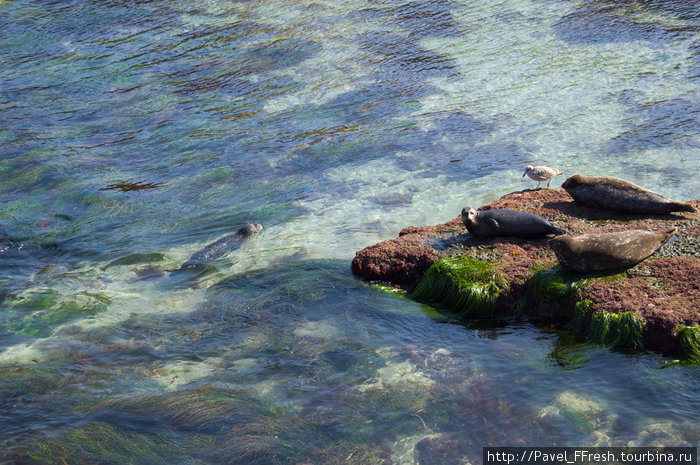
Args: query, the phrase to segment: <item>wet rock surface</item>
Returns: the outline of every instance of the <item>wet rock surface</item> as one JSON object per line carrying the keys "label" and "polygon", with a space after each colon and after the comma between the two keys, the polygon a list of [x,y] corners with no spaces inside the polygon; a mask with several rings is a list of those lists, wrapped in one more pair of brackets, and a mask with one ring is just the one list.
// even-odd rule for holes
{"label": "wet rock surface", "polygon": [[[632,229],[651,230],[678,228],[678,233],[650,257],[627,270],[589,275],[577,275],[575,279],[585,279],[585,285],[566,305],[572,306],[576,301],[589,300],[592,312],[635,313],[644,320],[644,348],[667,353],[677,353],[678,342],[675,330],[678,325],[699,325],[700,319],[700,212],[687,212],[659,215],[628,214],[577,204],[564,189],[539,189],[511,193],[479,209],[507,208],[538,214],[573,236],[582,234],[623,231]],[[526,312],[531,317],[542,317],[537,311],[543,307],[528,289],[527,283],[537,269],[549,269],[558,266],[557,258],[549,246],[550,237],[531,239],[508,237],[481,238],[470,235],[458,217],[437,226],[406,227],[398,237],[386,240],[357,252],[352,264],[352,271],[365,279],[412,291],[432,264],[439,259],[460,254],[490,263],[508,281],[508,289],[498,299],[495,311],[496,316],[512,316],[517,302],[527,301]],[[700,207],[700,199],[688,202]]]}

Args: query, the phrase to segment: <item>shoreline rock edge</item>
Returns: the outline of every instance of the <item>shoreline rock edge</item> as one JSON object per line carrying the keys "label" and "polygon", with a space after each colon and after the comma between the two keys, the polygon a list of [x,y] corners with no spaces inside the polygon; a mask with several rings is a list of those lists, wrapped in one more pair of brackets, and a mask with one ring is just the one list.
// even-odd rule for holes
{"label": "shoreline rock edge", "polygon": [[[469,235],[459,216],[442,224],[431,226],[410,226],[403,229],[398,237],[385,240],[358,251],[351,265],[352,272],[370,282],[380,283],[408,291],[417,300],[445,306],[467,318],[489,317],[503,319],[525,316],[536,322],[583,333],[592,341],[627,350],[650,350],[697,363],[700,358],[700,212],[687,212],[659,215],[626,214],[577,204],[564,189],[535,189],[509,193],[479,209],[506,208],[538,214],[573,235],[634,229],[654,230],[677,227],[679,233],[653,255],[637,265],[622,272],[575,275],[561,269],[554,253],[547,244],[550,238],[530,239],[508,237],[480,238]],[[485,287],[474,274],[475,261],[482,262],[492,271],[493,281]],[[478,309],[479,298],[474,293],[485,293],[484,289],[493,289],[493,296],[479,296],[489,307],[486,312]],[[450,278],[462,292],[461,296],[450,289]],[[449,268],[462,270],[459,279],[455,272],[444,273]],[[433,268],[437,261],[446,281]],[[463,313],[465,302],[469,302],[471,311]],[[688,203],[700,207],[700,199]],[[432,281],[428,284],[420,283],[428,277]]]}

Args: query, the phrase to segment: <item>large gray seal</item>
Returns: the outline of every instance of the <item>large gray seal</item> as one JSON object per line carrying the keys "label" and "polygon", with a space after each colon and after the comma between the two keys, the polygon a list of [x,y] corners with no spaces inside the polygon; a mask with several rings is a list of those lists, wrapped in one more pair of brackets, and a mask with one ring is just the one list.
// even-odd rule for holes
{"label": "large gray seal", "polygon": [[463,222],[467,229],[472,235],[489,237],[500,236],[531,237],[540,237],[552,234],[558,235],[565,234],[564,230],[554,226],[547,220],[535,214],[506,209],[493,209],[478,211],[470,207],[465,207],[461,213]]}
{"label": "large gray seal", "polygon": [[196,268],[209,263],[226,254],[240,247],[247,238],[257,233],[262,229],[262,225],[258,223],[251,223],[246,225],[233,234],[228,235],[208,245],[202,249],[196,252],[181,266],[180,270]]}
{"label": "large gray seal", "polygon": [[686,202],[674,201],[654,192],[622,179],[608,176],[595,177],[576,174],[569,177],[561,186],[580,204],[597,207],[628,213],[653,214],[668,214],[675,211],[697,212],[696,206]]}
{"label": "large gray seal", "polygon": [[600,271],[619,270],[629,268],[643,261],[672,238],[677,232],[676,228],[655,231],[637,230],[630,230],[608,233],[593,233],[576,236],[564,235],[552,239],[548,243],[555,253],[562,267],[575,272],[584,273]]}

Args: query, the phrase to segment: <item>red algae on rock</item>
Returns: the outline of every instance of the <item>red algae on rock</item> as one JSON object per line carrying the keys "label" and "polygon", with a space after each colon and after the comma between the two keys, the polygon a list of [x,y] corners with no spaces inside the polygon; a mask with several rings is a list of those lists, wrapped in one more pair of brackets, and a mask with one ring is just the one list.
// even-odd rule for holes
{"label": "red algae on rock", "polygon": [[381,281],[403,289],[413,289],[422,276],[434,262],[447,254],[425,244],[428,237],[452,231],[463,229],[460,219],[455,219],[447,223],[433,227],[409,227],[402,230],[397,238],[386,240],[364,249],[356,254],[351,266],[354,274],[361,276],[370,281]]}
{"label": "red algae on rock", "polygon": [[[653,255],[634,267],[617,274],[567,275],[566,282],[580,280],[572,294],[555,304],[563,307],[552,313],[551,302],[545,304],[547,290],[537,289],[532,280],[537,271],[556,269],[558,263],[555,255],[548,245],[550,238],[528,239],[509,237],[479,238],[468,233],[459,216],[445,223],[434,226],[407,227],[395,238],[386,240],[357,252],[352,264],[352,272],[370,281],[380,282],[408,290],[414,289],[434,262],[442,258],[460,255],[489,263],[508,284],[507,290],[499,295],[493,314],[498,317],[520,313],[525,302],[525,313],[534,319],[546,320],[554,315],[568,315],[568,325],[573,321],[575,303],[586,300],[592,313],[605,312],[621,315],[634,313],[642,320],[644,348],[677,355],[680,349],[677,327],[696,328],[700,323],[700,212],[688,212],[659,215],[630,214],[604,210],[578,204],[562,189],[541,189],[510,193],[484,206],[480,210],[503,208],[535,213],[573,234],[625,231],[631,229],[655,230],[677,228],[678,234]],[[563,319],[556,318],[555,324],[567,324]],[[700,206],[700,199],[689,204]]]}

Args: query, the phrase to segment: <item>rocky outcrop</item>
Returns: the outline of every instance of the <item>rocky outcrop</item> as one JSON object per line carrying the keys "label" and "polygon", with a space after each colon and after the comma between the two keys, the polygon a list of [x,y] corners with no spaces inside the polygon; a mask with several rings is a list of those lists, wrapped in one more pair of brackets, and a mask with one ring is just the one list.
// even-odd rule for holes
{"label": "rocky outcrop", "polygon": [[[383,283],[406,290],[416,299],[447,306],[469,317],[510,318],[517,315],[581,331],[594,341],[630,349],[653,350],[669,354],[683,354],[687,360],[699,355],[700,293],[700,213],[688,212],[660,215],[642,215],[621,213],[577,204],[565,190],[541,189],[511,193],[479,209],[506,208],[538,214],[573,235],[622,231],[631,229],[654,230],[678,228],[677,235],[650,257],[632,268],[617,273],[577,274],[562,269],[548,243],[551,238],[530,239],[509,237],[481,238],[469,234],[459,216],[441,225],[404,228],[397,238],[386,240],[357,252],[352,264],[353,272],[369,281]],[[691,201],[696,208],[700,201]]]}

